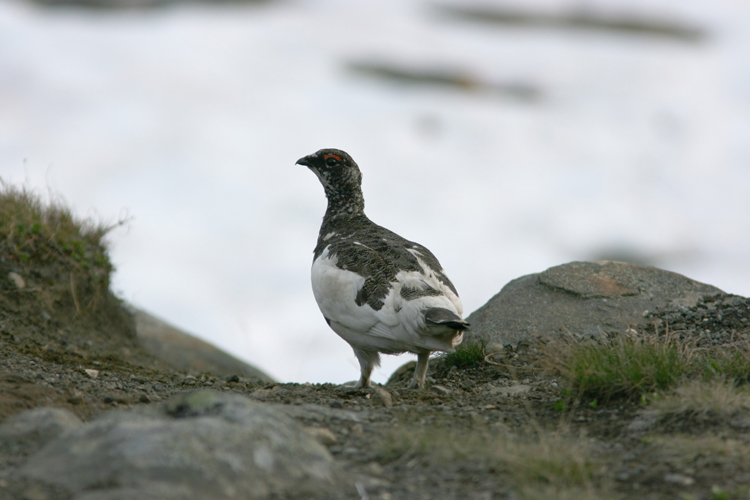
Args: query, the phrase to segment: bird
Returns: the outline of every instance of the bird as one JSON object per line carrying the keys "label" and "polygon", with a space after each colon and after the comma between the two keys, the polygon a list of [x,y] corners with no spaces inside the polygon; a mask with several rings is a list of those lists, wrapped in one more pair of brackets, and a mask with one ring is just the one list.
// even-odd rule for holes
{"label": "bird", "polygon": [[425,247],[374,223],[366,216],[361,171],[351,156],[341,149],[323,149],[299,159],[296,163],[307,167],[316,175],[323,186],[328,203],[314,251],[311,273],[313,294],[321,312],[330,328],[351,346],[359,362],[361,375],[352,388],[371,388],[371,373],[380,363],[380,354],[416,353],[417,357],[416,369],[408,388],[423,389],[430,356],[433,351],[454,352],[470,325],[463,318],[463,307],[457,291],[433,253]]}

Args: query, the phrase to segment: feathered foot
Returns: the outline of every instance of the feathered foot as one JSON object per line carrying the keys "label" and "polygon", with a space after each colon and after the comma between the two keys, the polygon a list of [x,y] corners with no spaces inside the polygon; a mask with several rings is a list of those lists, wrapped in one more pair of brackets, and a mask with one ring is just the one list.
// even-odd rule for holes
{"label": "feathered foot", "polygon": [[357,357],[360,364],[361,372],[361,376],[358,382],[356,382],[353,386],[349,386],[353,389],[367,388],[371,387],[371,381],[370,379],[373,368],[380,365],[380,354],[376,351],[367,351],[354,348],[354,352]]}
{"label": "feathered foot", "polygon": [[415,388],[424,389],[426,373],[429,361],[431,351],[423,351],[418,353],[418,357],[417,364],[415,369],[414,376],[408,387],[409,389]]}

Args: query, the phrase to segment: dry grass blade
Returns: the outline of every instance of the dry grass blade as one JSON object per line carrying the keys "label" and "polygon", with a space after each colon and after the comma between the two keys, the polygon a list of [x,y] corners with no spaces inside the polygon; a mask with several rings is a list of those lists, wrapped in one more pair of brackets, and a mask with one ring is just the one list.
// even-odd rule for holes
{"label": "dry grass blade", "polygon": [[750,394],[745,390],[736,388],[732,382],[724,380],[712,380],[708,381],[694,380],[676,388],[673,394],[654,400],[649,408],[664,413],[678,414],[689,413],[698,417],[705,417],[711,414],[718,416],[729,416],[750,410]]}
{"label": "dry grass blade", "polygon": [[746,470],[750,464],[750,449],[744,440],[735,439],[712,435],[704,435],[700,436],[681,434],[667,435],[652,436],[644,439],[654,453],[665,459],[680,463],[694,464],[698,458],[710,462],[713,467],[732,461],[742,464]]}
{"label": "dry grass blade", "polygon": [[599,478],[595,465],[597,461],[587,440],[537,429],[535,438],[525,439],[515,439],[475,429],[471,432],[459,431],[445,427],[429,427],[417,432],[408,432],[403,429],[395,429],[381,442],[380,461],[386,463],[396,463],[416,461],[441,466],[463,462],[472,461],[491,467],[499,473],[508,477],[508,482],[518,489],[521,498],[544,498],[544,494],[555,492],[554,496],[545,498],[607,498],[607,496],[590,496],[587,492],[608,490]]}

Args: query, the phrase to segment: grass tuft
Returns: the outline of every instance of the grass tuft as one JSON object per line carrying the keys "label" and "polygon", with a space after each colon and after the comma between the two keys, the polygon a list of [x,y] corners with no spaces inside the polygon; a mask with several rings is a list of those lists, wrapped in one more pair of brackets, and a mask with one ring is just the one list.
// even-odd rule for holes
{"label": "grass tuft", "polygon": [[61,291],[74,304],[78,313],[94,305],[102,295],[108,293],[111,274],[113,270],[104,238],[109,231],[125,222],[108,225],[88,219],[77,219],[61,201],[54,198],[45,203],[36,192],[6,184],[0,178],[0,261],[4,273],[11,271],[22,274],[25,280],[30,282],[23,292],[37,292],[50,303],[57,302],[62,299]]}
{"label": "grass tuft", "polygon": [[484,341],[479,340],[475,342],[465,342],[459,345],[453,353],[449,353],[442,357],[446,367],[456,366],[458,368],[465,368],[474,365],[484,363],[486,352],[486,345]]}
{"label": "grass tuft", "polygon": [[714,379],[709,381],[703,380],[692,380],[676,388],[673,393],[654,399],[649,406],[650,409],[667,414],[689,414],[699,418],[705,418],[711,415],[721,417],[730,417],[750,410],[750,393],[745,389],[735,387],[733,382],[724,380]]}
{"label": "grass tuft", "polygon": [[19,263],[30,261],[46,262],[57,259],[66,260],[72,265],[87,269],[99,268],[108,275],[112,268],[102,238],[115,226],[107,226],[87,220],[78,220],[61,202],[53,200],[48,204],[44,203],[38,195],[26,189],[6,184],[0,180],[0,243],[4,254]]}
{"label": "grass tuft", "polygon": [[539,360],[546,371],[561,375],[566,381],[569,395],[574,398],[583,398],[596,403],[616,398],[641,399],[651,394],[670,390],[679,385],[692,380],[730,382],[736,385],[746,384],[750,379],[750,342],[744,341],[725,346],[716,346],[708,348],[696,348],[693,343],[681,340],[675,334],[658,335],[642,333],[638,336],[631,335],[582,343],[575,341],[555,341],[544,345]]}
{"label": "grass tuft", "polygon": [[649,452],[663,460],[681,465],[694,465],[699,461],[705,461],[713,467],[722,467],[735,460],[746,469],[750,463],[750,451],[743,439],[736,439],[713,435],[673,434],[665,435],[648,436],[641,441],[649,447]]}
{"label": "grass tuft", "polygon": [[690,369],[691,353],[685,346],[668,337],[649,336],[643,339],[628,337],[617,338],[608,343],[594,342],[582,344],[565,344],[562,349],[560,343],[555,343],[552,349],[546,349],[549,368],[559,372],[567,379],[571,392],[595,400],[607,400],[618,397],[637,397],[644,394],[673,387]]}
{"label": "grass tuft", "polygon": [[500,445],[499,454],[509,465],[513,476],[521,479],[523,484],[534,482],[566,488],[579,487],[584,487],[590,484],[594,477],[595,468],[589,449],[578,440],[573,440],[556,433],[541,435],[538,440],[526,442],[505,442]]}
{"label": "grass tuft", "polygon": [[[739,385],[744,384],[750,381],[750,342],[746,341],[742,341],[729,346],[722,346],[703,351],[696,358],[694,365],[694,369],[699,376],[705,380],[711,380],[716,378],[730,380]],[[745,330],[744,334],[750,333]]]}
{"label": "grass tuft", "polygon": [[399,461],[417,461],[429,465],[448,467],[454,464],[472,461],[490,468],[507,477],[508,482],[516,488],[521,498],[609,498],[605,496],[592,496],[587,493],[596,490],[602,493],[606,490],[597,474],[596,459],[586,440],[572,438],[556,432],[543,432],[535,438],[519,440],[475,430],[470,432],[435,426],[409,432],[403,429],[393,429],[383,440],[378,454],[382,463],[389,463]]}

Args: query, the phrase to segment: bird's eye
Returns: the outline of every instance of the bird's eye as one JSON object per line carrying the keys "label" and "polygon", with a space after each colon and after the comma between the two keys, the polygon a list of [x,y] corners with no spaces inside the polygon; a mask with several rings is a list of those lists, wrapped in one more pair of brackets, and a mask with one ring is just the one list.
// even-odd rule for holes
{"label": "bird's eye", "polygon": [[326,160],[326,164],[329,166],[333,166],[337,163],[336,159],[332,157],[328,157]]}

